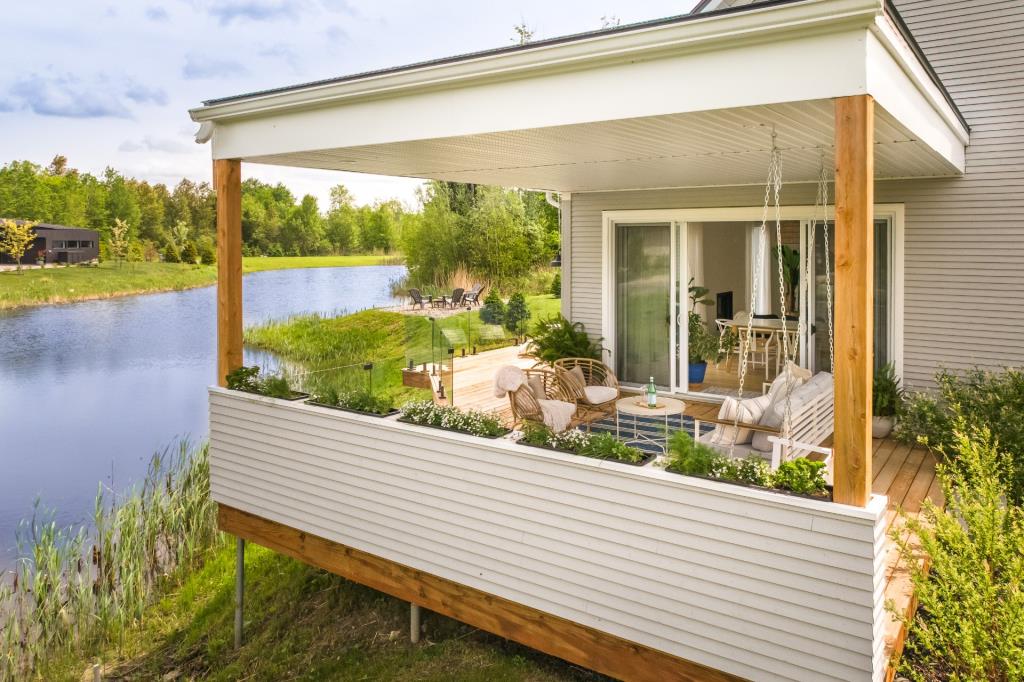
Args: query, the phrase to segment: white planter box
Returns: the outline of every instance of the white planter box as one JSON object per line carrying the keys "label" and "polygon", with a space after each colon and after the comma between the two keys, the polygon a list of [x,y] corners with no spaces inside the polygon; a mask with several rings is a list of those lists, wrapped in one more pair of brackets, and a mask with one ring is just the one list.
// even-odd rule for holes
{"label": "white planter box", "polygon": [[705,665],[754,680],[874,680],[884,673],[882,632],[888,615],[883,611],[885,498],[876,497],[863,509],[684,477],[648,467],[640,468],[519,446],[508,440],[490,440],[290,402],[210,388],[211,488],[217,502]]}

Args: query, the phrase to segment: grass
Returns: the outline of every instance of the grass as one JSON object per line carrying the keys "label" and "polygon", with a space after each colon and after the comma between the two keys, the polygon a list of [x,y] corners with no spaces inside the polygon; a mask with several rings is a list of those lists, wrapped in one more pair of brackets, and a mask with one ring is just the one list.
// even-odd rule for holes
{"label": "grass", "polygon": [[[426,633],[418,646],[408,641],[408,604],[250,543],[246,552],[246,642],[240,650],[233,649],[234,543],[222,542],[201,568],[147,611],[141,629],[119,650],[113,647],[98,656],[104,667],[104,679],[160,679],[176,673],[175,679],[232,680],[457,680],[469,682],[601,680],[605,678],[435,614],[424,614]],[[49,679],[79,680],[89,661],[80,659],[55,671]]]}
{"label": "grass", "polygon": [[[26,306],[63,303],[164,291],[173,291],[212,285],[217,279],[216,266],[191,266],[167,263],[140,263],[119,265],[103,262],[99,267],[81,267],[75,266],[0,272],[0,310]],[[243,272],[257,272],[275,269],[360,266],[399,262],[396,258],[372,255],[300,257],[252,257],[243,259]]]}
{"label": "grass", "polygon": [[[401,370],[411,358],[417,365],[431,361],[431,322],[425,317],[378,310],[368,310],[343,316],[304,315],[247,329],[244,336],[247,345],[273,352],[286,361],[310,371],[298,382],[304,391],[316,391],[328,385],[347,390],[367,388],[370,378],[362,367],[365,362],[373,362],[372,383],[373,391],[394,393],[398,397],[412,397],[416,390],[401,387]],[[484,328],[478,309],[467,314],[461,314],[437,320],[437,358],[452,343],[458,353],[468,344],[477,346],[478,350],[508,344],[514,336],[509,331],[491,327],[491,338],[482,335]],[[526,298],[533,319],[550,316],[559,310],[561,302],[548,294]]]}

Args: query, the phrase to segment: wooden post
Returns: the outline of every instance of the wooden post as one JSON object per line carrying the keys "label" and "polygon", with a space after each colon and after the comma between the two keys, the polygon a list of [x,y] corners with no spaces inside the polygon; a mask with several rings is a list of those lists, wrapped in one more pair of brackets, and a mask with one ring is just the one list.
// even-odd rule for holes
{"label": "wooden post", "polygon": [[242,365],[243,356],[242,285],[241,176],[240,160],[225,159],[213,161],[214,186],[216,193],[217,235],[217,266],[218,270],[217,289],[217,383],[224,387],[226,374]]}
{"label": "wooden post", "polygon": [[872,473],[872,451],[871,428],[873,364],[873,278],[874,100],[869,94],[837,98],[835,104],[835,296],[834,317],[835,384],[834,499],[838,503],[866,506],[871,495]]}

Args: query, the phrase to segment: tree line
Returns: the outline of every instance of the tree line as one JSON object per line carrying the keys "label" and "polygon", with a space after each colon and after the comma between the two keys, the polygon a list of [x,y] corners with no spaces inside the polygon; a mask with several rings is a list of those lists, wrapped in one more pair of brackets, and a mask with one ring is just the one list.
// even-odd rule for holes
{"label": "tree line", "polygon": [[[460,273],[495,284],[509,285],[526,279],[535,268],[549,263],[559,250],[559,211],[547,202],[542,192],[430,180],[419,192],[416,211],[393,200],[358,206],[343,184],[331,189],[329,207],[322,213],[315,196],[296,197],[286,186],[249,178],[242,183],[242,231],[244,255],[291,256],[403,252],[412,283],[446,285]],[[216,236],[216,195],[210,184],[184,178],[172,187],[128,177],[109,167],[99,177],[69,167],[66,158],[59,155],[46,167],[26,161],[14,161],[0,168],[0,217],[91,228],[100,231],[102,256],[129,260],[212,261]]]}
{"label": "tree line", "polygon": [[[211,184],[184,178],[173,186],[132,178],[108,167],[100,177],[69,167],[66,157],[58,156],[46,167],[26,161],[14,161],[0,167],[0,217],[89,228],[99,231],[102,245],[109,250],[117,220],[128,226],[127,240],[148,259],[158,255],[183,257],[186,249],[202,254],[213,251],[216,235],[216,196]],[[340,184],[331,190],[331,206],[322,214],[316,198],[310,194],[298,199],[283,183],[273,185],[250,178],[242,184],[243,247],[246,255],[320,255],[396,251],[405,225],[419,217],[394,199],[369,206],[357,206],[348,190]]]}

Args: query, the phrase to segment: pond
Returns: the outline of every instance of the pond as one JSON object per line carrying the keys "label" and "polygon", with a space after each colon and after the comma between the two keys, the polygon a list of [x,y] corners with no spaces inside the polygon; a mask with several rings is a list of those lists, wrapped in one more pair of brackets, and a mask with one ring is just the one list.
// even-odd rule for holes
{"label": "pond", "polygon": [[[24,309],[0,314],[0,557],[0,569],[9,566],[14,556],[16,528],[20,520],[30,515],[37,496],[42,508],[53,509],[59,526],[89,520],[99,484],[121,492],[144,477],[150,457],[184,437],[198,443],[206,438],[208,427],[206,387],[215,382],[215,287]],[[398,303],[390,296],[390,282],[406,274],[403,266],[275,270],[244,276],[244,323],[250,325],[303,313],[344,313]],[[246,350],[246,362],[260,364],[273,359]]]}

